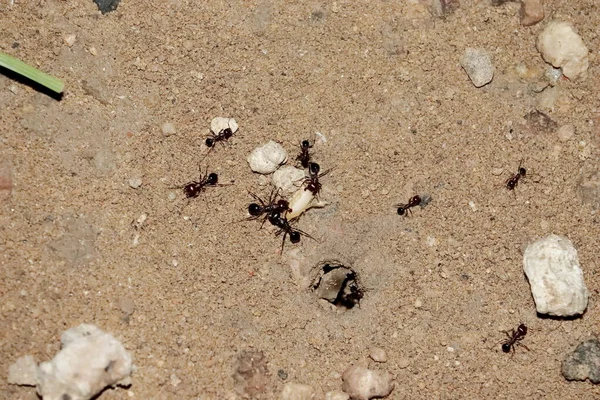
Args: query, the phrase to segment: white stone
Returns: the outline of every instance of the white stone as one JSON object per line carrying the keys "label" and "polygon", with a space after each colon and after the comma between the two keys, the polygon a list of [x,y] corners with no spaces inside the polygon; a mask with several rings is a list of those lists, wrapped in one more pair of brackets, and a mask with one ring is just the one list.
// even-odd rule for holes
{"label": "white stone", "polygon": [[61,335],[62,350],[50,361],[39,364],[37,375],[37,392],[45,400],[59,400],[65,398],[67,394],[71,400],[86,400],[95,396],[108,386],[121,385],[130,385],[129,378],[133,368],[131,355],[126,351],[122,344],[111,335],[92,325],[82,324],[65,332]]}
{"label": "white stone", "polygon": [[386,372],[382,373],[358,366],[350,366],[342,375],[343,384],[341,389],[350,396],[350,398],[357,400],[368,400],[373,398],[384,397],[390,394],[393,389],[393,378],[391,374]]}
{"label": "white stone", "polygon": [[302,182],[306,177],[304,170],[291,166],[283,166],[273,173],[272,178],[272,182],[275,187],[281,190],[281,194],[290,194],[296,191],[302,184]]}
{"label": "white stone", "polygon": [[27,355],[17,359],[16,362],[9,366],[8,377],[8,383],[11,384],[27,386],[35,386],[37,383],[37,364],[32,355]]}
{"label": "white stone", "polygon": [[325,400],[349,400],[350,396],[347,394],[341,391],[336,390],[334,391],[330,391],[325,394]]}
{"label": "white stone", "polygon": [[287,153],[283,147],[280,144],[270,140],[268,143],[254,149],[247,159],[250,168],[255,172],[263,174],[269,174],[280,168],[278,167],[287,161]]}
{"label": "white stone", "polygon": [[529,281],[538,313],[556,316],[572,316],[582,314],[586,309],[588,302],[588,292],[583,277],[583,273],[580,267],[577,252],[568,238],[555,235],[550,235],[531,244],[526,248],[523,259],[524,271]]}
{"label": "white stone", "polygon": [[176,133],[176,129],[174,124],[169,122],[167,122],[162,125],[162,131],[163,135],[168,136],[170,136]]}
{"label": "white stone", "polygon": [[572,124],[568,124],[562,126],[558,128],[557,133],[558,136],[561,141],[565,142],[572,139],[575,133],[575,128]]}
{"label": "white stone", "polygon": [[134,189],[141,187],[142,183],[142,179],[139,177],[133,177],[129,179],[129,186]]}
{"label": "white stone", "polygon": [[309,400],[313,399],[315,394],[314,390],[311,386],[297,383],[289,382],[284,385],[281,395],[281,400]]}
{"label": "white stone", "polygon": [[218,134],[225,129],[229,128],[234,134],[239,128],[239,127],[235,119],[231,118],[217,117],[211,121],[211,130],[214,134]]}
{"label": "white stone", "polygon": [[467,48],[463,57],[461,60],[461,65],[469,77],[475,87],[481,87],[492,81],[494,74],[494,67],[486,50],[483,49]]}
{"label": "white stone", "polygon": [[378,347],[373,347],[375,348],[371,348],[369,355],[371,359],[372,359],[376,362],[384,363],[387,362],[388,358],[386,353],[383,349]]}
{"label": "white stone", "polygon": [[564,75],[571,80],[575,80],[586,76],[589,64],[588,57],[588,50],[580,36],[575,31],[572,25],[567,22],[551,22],[542,32],[538,38],[537,47],[545,61],[553,65],[554,67],[561,68]]}

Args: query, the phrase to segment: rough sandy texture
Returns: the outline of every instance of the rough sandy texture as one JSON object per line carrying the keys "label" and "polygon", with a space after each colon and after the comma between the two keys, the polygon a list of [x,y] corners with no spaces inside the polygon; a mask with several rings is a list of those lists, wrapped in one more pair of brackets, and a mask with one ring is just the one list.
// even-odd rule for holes
{"label": "rough sandy texture", "polygon": [[[124,0],[116,11],[102,16],[91,1],[40,0],[0,4],[0,49],[64,79],[68,90],[60,102],[0,75],[0,208],[0,370],[5,376],[9,365],[22,355],[33,354],[38,362],[48,360],[58,351],[60,333],[83,322],[94,323],[123,342],[139,366],[130,389],[107,390],[100,399],[200,399],[278,398],[286,381],[312,385],[318,395],[341,388],[341,373],[354,362],[393,373],[397,381],[390,398],[489,399],[600,398],[600,389],[588,383],[564,381],[559,368],[565,355],[598,330],[599,202],[588,178],[599,171],[600,114],[598,57],[600,16],[596,0],[546,2],[546,20],[532,27],[520,27],[517,2],[499,6],[468,0],[446,18],[436,18],[418,1],[328,2]],[[296,226],[317,238],[286,245],[283,254],[271,227],[245,220],[249,188],[265,198],[271,189],[244,161],[253,148],[271,139],[278,141],[294,156],[302,139],[313,139],[318,130],[328,139],[311,149],[323,169],[334,168],[323,180],[322,198],[332,204],[306,213]],[[584,318],[566,321],[538,318],[522,268],[522,253],[527,244],[550,233],[569,236],[578,250],[591,300]],[[534,48],[539,31],[552,18],[572,22],[591,51],[588,80],[576,83],[561,79],[553,89],[543,75],[547,66]],[[330,260],[351,264],[366,290],[361,306],[342,313],[323,306],[308,289],[322,262]],[[466,47],[484,48],[491,54],[496,71],[492,84],[475,89],[459,63]],[[204,161],[209,124],[215,116],[235,117],[241,128],[225,146],[218,145]],[[176,187],[198,178],[198,163],[232,185],[212,188],[189,202]],[[515,328],[521,320],[531,329],[513,357],[500,351],[501,330]],[[396,215],[394,205],[426,192],[433,202],[405,217]],[[37,399],[33,388],[9,386],[0,378],[0,398]],[[522,159],[528,174],[512,193],[503,185]],[[389,359],[385,365],[367,361],[370,348],[384,348]],[[556,129],[570,123],[576,128],[572,140],[561,140]],[[162,134],[164,123],[173,123],[177,132]],[[63,38],[75,33],[76,42],[69,47]],[[136,177],[143,180],[138,190],[128,185]],[[532,113],[537,108],[552,120]]]}

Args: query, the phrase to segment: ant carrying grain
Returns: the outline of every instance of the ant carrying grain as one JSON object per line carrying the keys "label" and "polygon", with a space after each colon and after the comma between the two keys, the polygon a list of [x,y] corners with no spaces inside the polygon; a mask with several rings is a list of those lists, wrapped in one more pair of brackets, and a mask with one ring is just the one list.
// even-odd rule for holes
{"label": "ant carrying grain", "polygon": [[306,185],[304,190],[311,192],[314,196],[318,198],[318,196],[321,190],[322,186],[319,180],[322,177],[328,174],[332,170],[330,169],[320,173],[320,168],[319,164],[313,162],[309,162],[308,168],[309,176],[303,181]]}
{"label": "ant carrying grain", "polygon": [[281,198],[277,199],[280,190],[273,190],[270,195],[268,200],[265,201],[252,192],[248,193],[259,203],[251,203],[248,207],[248,212],[251,216],[247,220],[252,220],[257,219],[264,215],[263,222],[262,220],[261,228],[269,218],[271,214],[277,213],[281,215],[289,211],[289,202],[285,199]]}
{"label": "ant carrying grain", "polygon": [[513,355],[515,351],[515,346],[518,345],[523,347],[529,351],[529,349],[523,344],[521,342],[526,335],[528,330],[525,324],[521,323],[516,330],[511,330],[511,332],[505,331],[504,332],[508,337],[502,344],[501,348],[504,353],[508,353],[512,351]]}

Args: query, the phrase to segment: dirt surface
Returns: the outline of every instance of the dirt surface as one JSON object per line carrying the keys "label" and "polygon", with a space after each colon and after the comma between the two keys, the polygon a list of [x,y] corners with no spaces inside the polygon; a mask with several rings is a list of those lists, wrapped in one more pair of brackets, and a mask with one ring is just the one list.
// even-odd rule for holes
{"label": "dirt surface", "polygon": [[[130,387],[105,390],[100,399],[199,399],[278,398],[287,381],[312,385],[318,399],[341,387],[341,372],[354,363],[394,374],[396,385],[390,399],[492,399],[598,399],[600,389],[588,382],[566,382],[559,371],[564,356],[598,331],[599,245],[598,193],[590,178],[599,171],[600,111],[598,58],[600,15],[597,1],[545,1],[546,19],[533,27],[520,26],[517,2],[498,5],[468,0],[444,18],[433,17],[425,3],[415,1],[327,2],[124,0],[114,12],[102,16],[92,1],[35,0],[0,4],[0,49],[65,80],[67,90],[61,102],[0,75],[0,269],[0,370],[3,374],[18,357],[31,353],[38,362],[49,360],[59,349],[61,332],[86,321],[114,334],[132,352],[137,368]],[[259,221],[246,221],[249,189],[264,197],[270,193],[269,180],[251,172],[245,158],[256,147],[272,139],[282,144],[294,159],[302,139],[314,140],[313,159],[332,171],[322,179],[325,208],[307,211],[296,226],[312,236],[279,252],[281,241],[269,224],[259,231]],[[539,318],[522,267],[522,253],[528,244],[550,233],[568,236],[576,246],[591,297],[584,317],[568,320]],[[580,82],[561,79],[551,88],[544,73],[548,68],[534,46],[539,33],[550,20],[571,21],[591,51],[588,77]],[[317,299],[310,287],[324,262],[340,262],[354,270],[365,293],[360,305],[344,312]],[[483,48],[492,56],[495,72],[493,83],[476,89],[459,64],[466,47]],[[241,127],[227,145],[219,145],[205,158],[210,122],[215,116],[234,117]],[[198,178],[198,165],[218,173],[221,185],[188,202],[177,187]],[[531,331],[512,357],[500,351],[501,331],[514,328],[524,321]],[[429,194],[431,203],[407,216],[397,216],[395,206],[416,194]],[[8,385],[0,378],[1,399],[36,399],[35,389]],[[522,161],[528,173],[512,193],[504,185]],[[367,358],[372,348],[383,348],[389,361],[379,364]],[[573,138],[560,137],[558,129],[569,124],[576,128]],[[552,119],[525,117],[537,109]],[[176,131],[163,133],[164,123],[173,123]],[[77,35],[71,47],[65,39]]]}

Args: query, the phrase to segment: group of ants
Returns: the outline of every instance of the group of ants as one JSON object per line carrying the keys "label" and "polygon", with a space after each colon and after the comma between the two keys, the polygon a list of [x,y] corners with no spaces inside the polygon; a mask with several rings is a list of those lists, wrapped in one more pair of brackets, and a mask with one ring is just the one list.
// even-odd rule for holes
{"label": "group of ants", "polygon": [[[280,196],[278,191],[272,191],[267,202],[252,192],[248,193],[258,202],[249,204],[248,209],[249,216],[246,220],[254,220],[262,218],[261,229],[266,221],[278,229],[275,233],[276,237],[283,233],[281,252],[285,244],[287,235],[291,243],[295,244],[301,241],[301,236],[305,236],[314,240],[314,238],[307,233],[291,225],[298,217],[288,221],[286,214],[291,211],[289,201]],[[300,152],[296,158],[300,165],[308,171],[308,176],[303,180],[304,190],[310,191],[317,199],[322,187],[320,179],[332,170],[321,172],[319,163],[311,161],[311,151],[312,145],[309,140],[303,140],[300,145]],[[202,172],[198,181],[191,181],[183,186],[183,191],[187,199],[196,198],[208,187],[220,186],[217,173],[207,171],[203,176]],[[527,326],[522,323],[515,329],[503,332],[508,336],[501,344],[502,351],[506,353],[514,352],[517,345],[521,346],[528,350],[527,346],[521,343],[527,333]],[[219,143],[223,143],[233,136],[233,132],[230,128],[226,128],[217,133],[211,132],[211,136],[205,139],[205,145],[209,148],[209,152]],[[517,186],[520,179],[526,176],[526,170],[522,165],[522,160],[517,171],[505,181],[505,187],[512,192]],[[419,195],[415,195],[405,204],[396,204],[398,215],[407,215],[412,208],[421,204],[422,200]]]}

